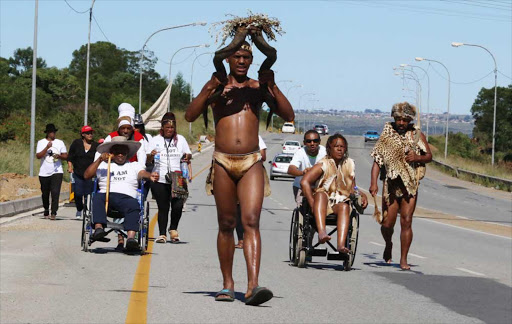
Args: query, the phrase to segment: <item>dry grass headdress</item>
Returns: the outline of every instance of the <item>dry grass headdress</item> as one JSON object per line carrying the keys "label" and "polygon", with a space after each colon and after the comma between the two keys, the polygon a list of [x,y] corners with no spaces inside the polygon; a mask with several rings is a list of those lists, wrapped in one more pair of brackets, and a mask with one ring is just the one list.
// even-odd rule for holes
{"label": "dry grass headdress", "polygon": [[[281,35],[285,33],[282,29],[280,21],[276,18],[270,18],[265,14],[255,14],[248,10],[248,17],[240,17],[235,15],[229,14],[226,15],[234,18],[228,20],[212,23],[210,29],[210,33],[216,33],[215,38],[216,44],[221,37],[222,41],[219,47],[222,47],[228,37],[234,37],[239,27],[254,27],[262,30],[269,40],[276,40],[276,34]],[[217,31],[215,30],[220,26],[222,26],[221,30]]]}

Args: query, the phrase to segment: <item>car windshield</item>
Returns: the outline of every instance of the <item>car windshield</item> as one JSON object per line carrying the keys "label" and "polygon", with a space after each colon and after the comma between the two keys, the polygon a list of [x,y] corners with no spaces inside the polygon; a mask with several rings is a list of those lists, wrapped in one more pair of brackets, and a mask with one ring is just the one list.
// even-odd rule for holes
{"label": "car windshield", "polygon": [[323,126],[321,125],[316,125],[315,128],[323,128]]}
{"label": "car windshield", "polygon": [[378,132],[374,131],[368,131],[367,134],[370,135],[378,135]]}
{"label": "car windshield", "polygon": [[285,142],[285,145],[292,146],[300,146],[300,143],[298,142]]}
{"label": "car windshield", "polygon": [[284,123],[283,126],[288,126],[293,127],[294,125],[290,123]]}
{"label": "car windshield", "polygon": [[275,162],[280,163],[290,163],[290,162],[292,159],[292,157],[290,156],[278,156],[275,158]]}

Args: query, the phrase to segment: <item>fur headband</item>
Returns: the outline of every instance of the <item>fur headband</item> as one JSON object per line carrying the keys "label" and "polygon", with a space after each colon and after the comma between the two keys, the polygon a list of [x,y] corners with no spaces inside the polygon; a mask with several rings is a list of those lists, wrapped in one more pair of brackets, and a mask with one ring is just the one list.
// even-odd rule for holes
{"label": "fur headband", "polygon": [[412,105],[407,102],[402,102],[404,103],[400,103],[394,104],[392,108],[391,115],[394,118],[407,118],[413,120],[416,116],[416,106]]}

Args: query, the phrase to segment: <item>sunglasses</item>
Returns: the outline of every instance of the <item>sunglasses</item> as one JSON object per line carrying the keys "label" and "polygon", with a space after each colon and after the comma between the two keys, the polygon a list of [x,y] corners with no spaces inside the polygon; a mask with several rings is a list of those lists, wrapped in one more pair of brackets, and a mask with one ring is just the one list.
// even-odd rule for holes
{"label": "sunglasses", "polygon": [[87,131],[89,132],[84,132],[81,134],[93,134],[93,132],[91,131]]}
{"label": "sunglasses", "polygon": [[320,139],[308,139],[304,140],[306,142],[304,143],[309,143],[313,142],[316,143],[320,143]]}

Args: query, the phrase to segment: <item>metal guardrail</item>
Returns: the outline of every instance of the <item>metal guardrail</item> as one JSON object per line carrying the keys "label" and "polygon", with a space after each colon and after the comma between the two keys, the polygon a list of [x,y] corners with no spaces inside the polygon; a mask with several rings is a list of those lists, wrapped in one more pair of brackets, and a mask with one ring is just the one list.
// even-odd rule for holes
{"label": "metal guardrail", "polygon": [[505,179],[482,174],[462,169],[449,165],[437,160],[433,159],[432,162],[437,165],[441,166],[447,169],[452,170],[458,178],[461,174],[465,174],[475,178],[485,179],[485,180],[497,182],[509,187],[509,188],[512,187],[512,180]]}

